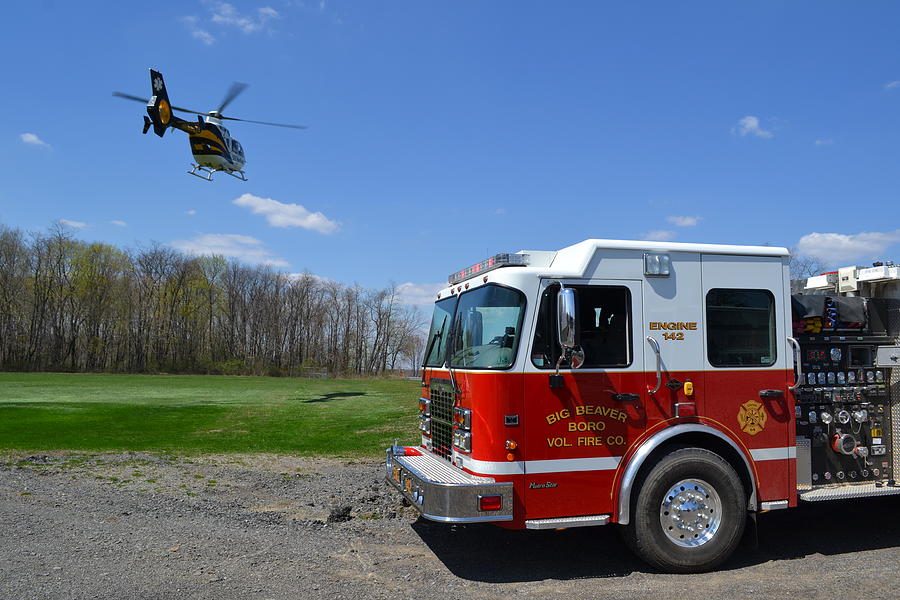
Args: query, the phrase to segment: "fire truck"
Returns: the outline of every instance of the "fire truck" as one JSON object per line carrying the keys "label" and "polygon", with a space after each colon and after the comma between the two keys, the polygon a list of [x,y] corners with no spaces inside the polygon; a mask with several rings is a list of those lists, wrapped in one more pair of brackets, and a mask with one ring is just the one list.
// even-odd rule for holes
{"label": "fire truck", "polygon": [[900,267],[876,263],[872,268],[851,267],[798,282],[792,295],[788,252],[785,248],[590,239],[558,251],[527,251],[497,255],[449,276],[448,286],[437,294],[423,362],[419,406],[420,444],[387,449],[386,479],[427,519],[448,523],[494,523],[504,528],[551,529],[618,524],[628,545],[644,561],[668,573],[710,571],[731,555],[757,514],[809,502],[900,494],[894,475],[898,468],[900,435]]}

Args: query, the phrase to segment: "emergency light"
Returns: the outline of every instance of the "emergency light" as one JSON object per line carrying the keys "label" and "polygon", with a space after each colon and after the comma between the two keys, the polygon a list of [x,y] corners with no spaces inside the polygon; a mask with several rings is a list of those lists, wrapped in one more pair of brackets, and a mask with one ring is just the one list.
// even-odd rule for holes
{"label": "emergency light", "polygon": [[671,263],[669,254],[660,253],[644,253],[644,275],[654,277],[667,277],[670,275]]}
{"label": "emergency light", "polygon": [[448,283],[453,285],[475,276],[501,267],[512,266],[528,266],[528,254],[514,254],[502,253],[486,259],[474,265],[453,273],[448,276]]}

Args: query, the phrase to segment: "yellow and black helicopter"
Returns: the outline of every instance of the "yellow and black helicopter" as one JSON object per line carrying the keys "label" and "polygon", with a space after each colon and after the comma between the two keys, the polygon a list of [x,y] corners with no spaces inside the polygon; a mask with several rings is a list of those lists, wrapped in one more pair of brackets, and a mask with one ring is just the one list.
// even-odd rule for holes
{"label": "yellow and black helicopter", "polygon": [[[233,83],[220,105],[216,110],[205,113],[170,105],[164,81],[161,72],[150,69],[150,77],[153,95],[149,99],[114,91],[113,96],[146,103],[148,115],[144,117],[143,134],[147,133],[151,127],[158,136],[163,137],[167,129],[171,127],[188,133],[192,152],[196,163],[192,163],[192,168],[188,173],[211,182],[213,174],[220,171],[243,181],[247,181],[243,169],[246,162],[243,148],[237,140],[233,138],[221,121],[229,120],[305,130],[304,126],[248,120],[225,116],[221,113],[248,85],[241,83]],[[199,115],[196,122],[185,120],[173,115],[172,110]]]}

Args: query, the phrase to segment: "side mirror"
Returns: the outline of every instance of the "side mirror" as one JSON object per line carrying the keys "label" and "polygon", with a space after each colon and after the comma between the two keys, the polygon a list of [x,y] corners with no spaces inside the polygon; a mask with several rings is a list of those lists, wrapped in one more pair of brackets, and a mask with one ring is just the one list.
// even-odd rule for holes
{"label": "side mirror", "polygon": [[571,351],[580,345],[576,306],[576,291],[571,288],[562,288],[559,292],[557,298],[557,327],[558,339],[563,351]]}
{"label": "side mirror", "polygon": [[584,362],[584,353],[580,346],[580,338],[578,326],[576,303],[577,298],[575,289],[562,287],[559,292],[557,298],[557,335],[562,351],[556,366],[556,372],[549,376],[550,388],[564,388],[564,380],[559,371],[562,361],[568,362],[571,368],[578,369]]}

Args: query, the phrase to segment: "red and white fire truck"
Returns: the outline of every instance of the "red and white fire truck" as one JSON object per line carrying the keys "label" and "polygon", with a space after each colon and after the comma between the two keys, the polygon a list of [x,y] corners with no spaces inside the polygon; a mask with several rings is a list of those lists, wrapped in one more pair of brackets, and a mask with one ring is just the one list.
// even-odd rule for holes
{"label": "red and white fire truck", "polygon": [[495,256],[451,275],[448,284],[437,296],[423,364],[420,415],[421,445],[387,449],[386,477],[425,518],[450,523],[493,522],[503,527],[537,529],[619,524],[629,547],[650,564],[670,572],[695,572],[714,568],[735,550],[747,525],[758,512],[795,507],[799,502],[900,494],[894,479],[900,457],[900,368],[891,368],[900,358],[900,273],[897,266],[852,267],[801,282],[801,294],[792,295],[787,252],[785,248],[605,240],[588,240],[558,251],[526,251]]}

